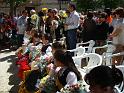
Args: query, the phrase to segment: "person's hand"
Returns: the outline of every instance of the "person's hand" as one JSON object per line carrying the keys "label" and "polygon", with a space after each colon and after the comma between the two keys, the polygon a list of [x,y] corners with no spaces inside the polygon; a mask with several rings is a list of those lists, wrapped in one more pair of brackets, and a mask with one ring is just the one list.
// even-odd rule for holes
{"label": "person's hand", "polygon": [[48,65],[47,68],[48,75],[52,75],[54,70],[54,65],[52,63]]}
{"label": "person's hand", "polygon": [[50,63],[53,61],[53,56],[49,56],[51,57],[47,57],[46,60],[49,64]]}
{"label": "person's hand", "polygon": [[65,30],[68,29],[68,25],[66,23],[64,26]]}
{"label": "person's hand", "polygon": [[112,40],[113,36],[111,33],[108,37],[109,40]]}
{"label": "person's hand", "polygon": [[80,33],[81,32],[78,28],[77,31],[77,33]]}

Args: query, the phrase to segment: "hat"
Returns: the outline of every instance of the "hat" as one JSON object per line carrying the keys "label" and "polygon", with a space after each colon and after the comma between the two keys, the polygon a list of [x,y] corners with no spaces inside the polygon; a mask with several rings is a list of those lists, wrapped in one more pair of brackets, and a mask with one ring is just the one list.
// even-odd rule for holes
{"label": "hat", "polygon": [[32,9],[31,11],[32,13],[36,13],[36,11]]}
{"label": "hat", "polygon": [[49,9],[46,8],[42,8],[42,11],[47,11]]}

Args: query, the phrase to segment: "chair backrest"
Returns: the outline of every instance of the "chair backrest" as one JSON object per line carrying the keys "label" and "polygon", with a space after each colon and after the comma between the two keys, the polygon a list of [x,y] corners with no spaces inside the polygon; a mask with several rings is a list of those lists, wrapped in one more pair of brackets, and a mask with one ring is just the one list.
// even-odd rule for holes
{"label": "chair backrest", "polygon": [[83,47],[87,49],[86,53],[91,53],[94,45],[95,45],[95,41],[93,40],[89,40],[91,41],[85,42],[77,43],[76,47],[78,47],[82,45],[88,44],[90,45]]}
{"label": "chair backrest", "polygon": [[[124,55],[124,52],[120,52],[118,53],[113,54],[111,53],[107,53],[104,58],[106,59],[106,65],[108,65],[108,66],[113,64],[112,63],[111,60],[112,62],[112,57]],[[109,64],[109,63],[110,63],[111,64]]]}
{"label": "chair backrest", "polygon": [[85,54],[85,48],[81,46],[77,47],[76,49],[68,50],[66,51],[74,52],[74,56],[80,56]]}
{"label": "chair backrest", "polygon": [[108,44],[103,46],[97,47],[93,47],[93,49],[92,53],[95,53],[96,49],[105,49],[106,48],[107,49],[106,52],[105,51],[102,55],[103,59],[102,57],[103,63],[103,65],[112,65],[111,62],[111,58],[107,56],[114,54],[113,53],[115,50],[116,49],[114,45],[110,44]]}
{"label": "chair backrest", "polygon": [[96,49],[107,48],[107,45],[102,46],[94,47],[93,48],[92,53],[95,53],[96,51]]}
{"label": "chair backrest", "polygon": [[111,55],[106,56],[108,57],[112,57],[124,55],[124,52],[120,52],[118,53],[113,54]]}
{"label": "chair backrest", "polygon": [[89,53],[84,55],[78,56],[73,57],[73,59],[75,63],[78,67],[81,67],[81,62],[82,58],[89,58],[88,61],[88,63],[86,67],[88,70],[91,66],[91,68],[94,67],[101,65],[102,65],[102,58],[99,54],[93,53]]}
{"label": "chair backrest", "polygon": [[89,60],[87,66],[88,67],[90,67],[102,65],[102,57],[98,54],[94,53],[90,53],[84,56],[89,58]]}

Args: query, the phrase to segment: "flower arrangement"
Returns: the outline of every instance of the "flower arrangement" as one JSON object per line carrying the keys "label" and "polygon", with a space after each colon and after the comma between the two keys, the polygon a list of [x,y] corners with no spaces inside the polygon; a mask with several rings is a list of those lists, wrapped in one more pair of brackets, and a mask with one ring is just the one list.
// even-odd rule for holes
{"label": "flower arrangement", "polygon": [[42,79],[41,78],[40,87],[41,87],[41,91],[45,91],[45,93],[56,93],[57,90],[55,82],[55,78],[54,77],[50,77],[48,74],[47,76]]}
{"label": "flower arrangement", "polygon": [[67,16],[66,11],[62,10],[60,10],[59,13],[60,16],[66,18]]}
{"label": "flower arrangement", "polygon": [[80,81],[76,84],[71,86],[67,86],[61,89],[60,92],[61,93],[87,93],[85,89],[85,84],[84,86],[83,81]]}

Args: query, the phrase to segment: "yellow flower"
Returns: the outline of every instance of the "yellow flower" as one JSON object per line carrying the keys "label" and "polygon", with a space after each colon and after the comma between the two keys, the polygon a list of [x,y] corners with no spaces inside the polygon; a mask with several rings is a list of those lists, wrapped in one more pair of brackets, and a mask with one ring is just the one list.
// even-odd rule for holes
{"label": "yellow flower", "polygon": [[46,76],[42,78],[40,83],[43,84],[45,84],[47,80],[49,77],[49,75]]}

